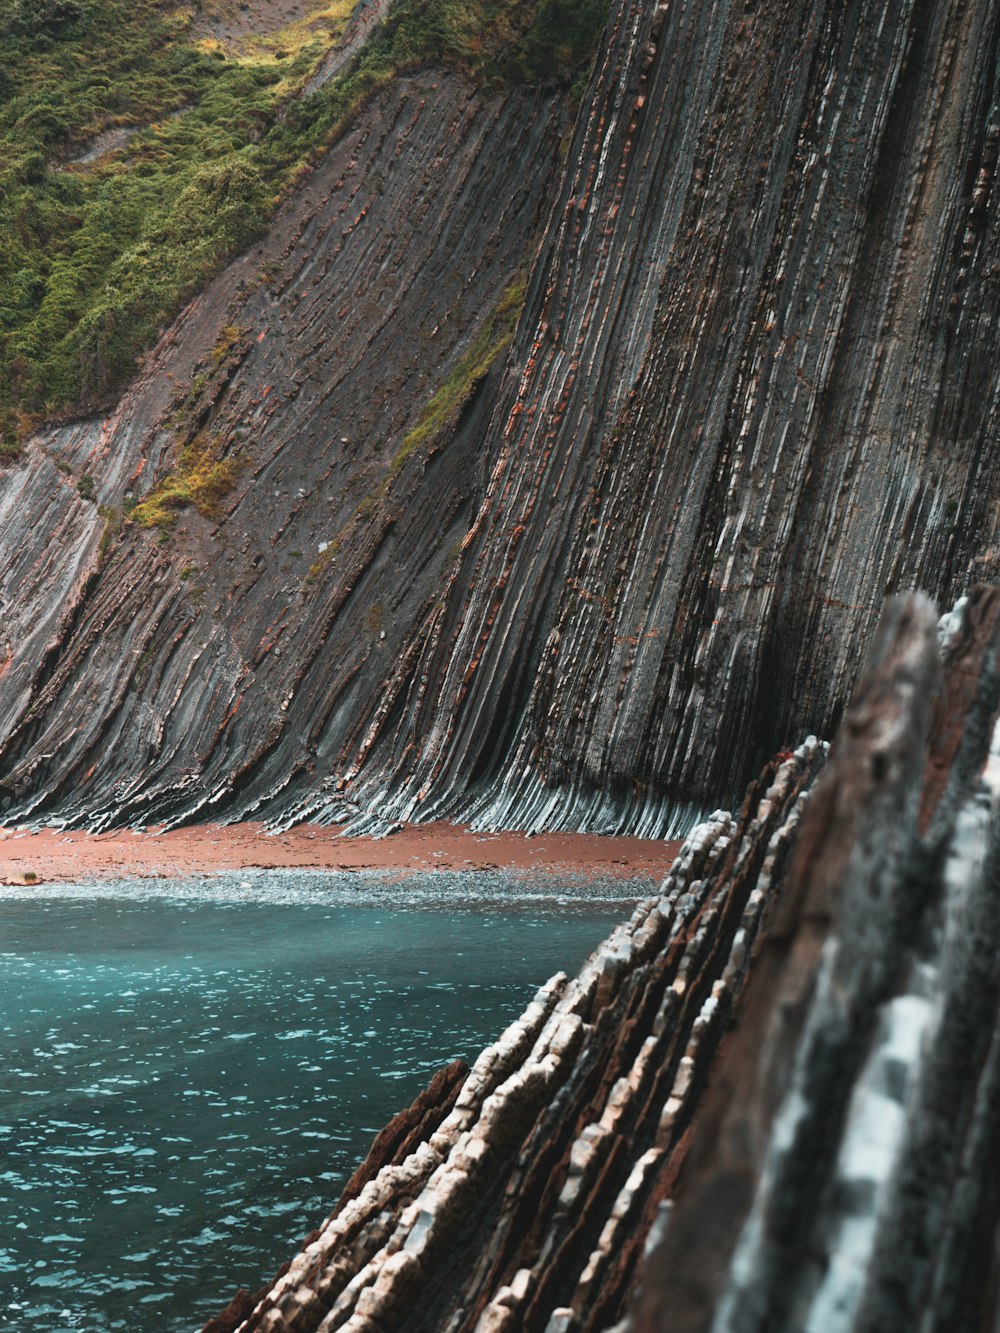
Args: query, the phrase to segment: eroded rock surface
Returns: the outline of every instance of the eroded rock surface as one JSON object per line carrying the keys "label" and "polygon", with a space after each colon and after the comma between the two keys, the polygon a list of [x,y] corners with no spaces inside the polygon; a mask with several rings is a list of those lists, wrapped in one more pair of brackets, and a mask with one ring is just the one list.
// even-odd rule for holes
{"label": "eroded rock surface", "polygon": [[972,594],[959,625],[946,626],[942,683],[932,607],[918,599],[897,603],[887,615],[870,664],[802,827],[784,896],[753,973],[746,1006],[717,1083],[699,1112],[694,1140],[660,1244],[653,1252],[635,1328],[691,1330],[791,1330],[820,1333],[993,1328],[997,1317],[996,1240],[1000,1212],[994,1167],[1000,1142],[997,1090],[1000,1044],[1000,915],[996,873],[1000,842],[1000,592],[981,587]]}
{"label": "eroded rock surface", "polygon": [[225,1329],[333,1333],[631,1330],[635,1333],[924,1333],[994,1328],[997,1320],[1000,1118],[1000,589],[979,587],[939,631],[932,604],[915,596],[892,601],[828,762],[816,740],[770,766],[750,789],[738,818],[719,813],[693,833],[661,890],[596,951],[577,978],[553,977],[519,1021],[467,1071],[443,1071],[429,1094],[385,1132],[339,1206],[273,1285]]}
{"label": "eroded rock surface", "polygon": [[[268,238],[220,277],[172,329],[132,390],[110,416],[54,429],[33,441],[22,464],[5,472],[0,486],[2,634],[0,690],[4,791],[19,811],[81,817],[92,824],[251,808],[289,787],[311,790],[363,743],[373,703],[390,708],[440,613],[433,590],[447,581],[475,499],[477,401],[465,433],[398,458],[406,433],[526,265],[547,210],[565,120],[554,100],[531,94],[485,97],[450,75],[433,72],[396,81],[303,185]],[[212,441],[239,464],[237,479],[214,520],[189,511],[167,540],[131,525],[115,537],[113,517],[175,466],[181,444]],[[530,166],[516,181],[496,171],[498,155],[510,152]]]}
{"label": "eroded rock surface", "polygon": [[[271,237],[222,276],[173,329],[112,417],[46,432],[1,479],[0,786],[4,810],[95,823],[263,813],[274,820],[460,815],[493,825],[658,833],[692,826],[696,812],[734,799],[768,753],[836,727],[888,592],[918,586],[946,603],[997,566],[998,14],[989,0],[687,6],[616,0],[573,136],[553,102],[535,93],[483,95],[437,70],[412,75],[380,94],[278,217]],[[99,556],[102,515],[167,472],[199,428],[243,468],[218,522],[187,511],[167,546],[129,528]],[[518,333],[458,419],[407,456],[406,436],[522,271],[531,274]]]}
{"label": "eroded rock surface", "polygon": [[[825,747],[811,739],[800,751],[771,766],[751,788],[738,817],[719,812],[690,837],[656,900],[645,901],[571,980],[561,973],[545,985],[520,1019],[460,1077],[446,1070],[435,1083],[444,1114],[430,1119],[426,1096],[382,1134],[333,1214],[241,1323],[241,1333],[269,1330],[397,1329],[401,1330],[544,1329],[557,1310],[573,1308],[581,1315],[574,1327],[602,1328],[624,1312],[646,1233],[683,1157],[694,1107],[741,992],[774,879],[781,877],[807,789],[824,761]],[[387,1157],[387,1145],[400,1142],[406,1148]]]}

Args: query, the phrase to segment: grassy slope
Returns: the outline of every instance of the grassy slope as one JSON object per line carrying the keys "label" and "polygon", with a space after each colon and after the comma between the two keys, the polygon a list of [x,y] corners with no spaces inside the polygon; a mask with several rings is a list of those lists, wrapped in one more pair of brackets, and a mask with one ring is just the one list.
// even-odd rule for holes
{"label": "grassy slope", "polygon": [[[400,0],[351,68],[308,99],[296,95],[327,46],[323,38],[301,23],[277,40],[255,43],[236,56],[192,36],[192,10],[153,0],[0,0],[0,280],[0,447],[11,448],[39,419],[106,403],[134,371],[137,357],[182,305],[225,261],[260,235],[277,200],[371,94],[399,72],[432,63],[451,63],[482,82],[571,83],[586,65],[604,23],[608,0]],[[95,136],[116,128],[134,131],[126,146],[88,163],[73,163]],[[328,20],[347,17],[349,0],[323,10]]]}

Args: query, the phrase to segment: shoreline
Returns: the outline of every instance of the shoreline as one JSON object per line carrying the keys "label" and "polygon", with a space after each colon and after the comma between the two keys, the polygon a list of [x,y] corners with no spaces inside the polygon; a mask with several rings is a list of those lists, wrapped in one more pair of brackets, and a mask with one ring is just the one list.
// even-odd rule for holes
{"label": "shoreline", "polygon": [[327,826],[303,824],[281,833],[267,833],[261,824],[198,825],[166,831],[155,828],[101,833],[20,827],[0,830],[0,884],[21,886],[87,881],[105,882],[126,878],[176,878],[251,869],[299,869],[317,871],[382,871],[397,877],[437,870],[468,872],[504,870],[539,878],[568,874],[606,879],[647,878],[658,881],[664,878],[683,841],[572,833],[549,833],[530,836],[516,832],[481,833],[445,820],[422,824],[405,824],[385,838],[349,836]]}

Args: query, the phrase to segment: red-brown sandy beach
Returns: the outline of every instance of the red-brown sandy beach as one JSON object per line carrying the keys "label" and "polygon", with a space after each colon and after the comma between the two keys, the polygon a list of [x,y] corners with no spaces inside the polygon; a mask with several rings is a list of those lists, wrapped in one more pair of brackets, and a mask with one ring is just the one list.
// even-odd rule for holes
{"label": "red-brown sandy beach", "polygon": [[336,829],[304,825],[279,834],[267,834],[260,824],[205,825],[169,831],[115,832],[97,835],[55,830],[0,829],[0,883],[16,884],[116,878],[196,875],[247,868],[305,868],[329,870],[383,870],[397,874],[434,869],[471,871],[503,868],[539,875],[570,873],[598,876],[663,878],[681,842],[575,834],[476,833],[461,825],[437,822],[405,826],[384,839],[342,836]]}

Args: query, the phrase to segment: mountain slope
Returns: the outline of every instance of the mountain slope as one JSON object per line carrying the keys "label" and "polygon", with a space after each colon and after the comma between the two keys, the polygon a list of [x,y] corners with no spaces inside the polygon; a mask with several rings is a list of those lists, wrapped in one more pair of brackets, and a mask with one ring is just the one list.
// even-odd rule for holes
{"label": "mountain slope", "polygon": [[[995,4],[917,3],[666,7],[632,1],[615,4],[563,163],[564,112],[540,92],[477,92],[454,75],[427,68],[383,89],[278,215],[266,240],[228,268],[177,322],[112,415],[41,432],[2,479],[0,773],[7,815],[42,814],[97,823],[261,812],[275,819],[457,814],[516,827],[561,825],[660,833],[691,820],[693,807],[730,799],[765,756],[808,731],[832,733],[888,592],[918,586],[948,602],[975,577],[996,577],[997,469],[997,16]],[[113,535],[126,495],[191,501],[162,540],[133,521]],[[174,511],[147,501],[136,515],[168,524]],[[524,274],[525,308],[507,349]]]}
{"label": "mountain slope", "polygon": [[[80,803],[92,817],[143,817],[225,792],[264,763],[256,788],[264,796],[324,753],[331,716],[356,729],[350,698],[365,670],[384,676],[427,617],[425,584],[442,580],[451,548],[464,532],[473,466],[459,442],[433,459],[425,479],[422,459],[394,468],[404,437],[485,316],[499,306],[523,264],[557,160],[562,121],[551,99],[524,94],[485,98],[451,75],[399,79],[313,174],[262,245],[225,271],[186,312],[113,414],[42,433],[28,447],[25,463],[6,477],[6,555],[13,557],[4,627],[12,659],[0,683],[9,737],[6,752],[25,755],[9,769],[8,784],[59,811]],[[224,452],[231,464],[222,492],[163,535],[134,521],[99,554],[108,512],[153,491],[135,515],[172,520],[159,479],[184,474],[183,453],[201,460]],[[513,188],[492,169],[499,145],[522,152],[536,169]],[[393,600],[379,609],[384,566],[394,561]],[[56,550],[65,540],[80,570],[71,584]],[[416,474],[403,506],[394,497],[407,472]],[[413,561],[412,579],[400,583],[398,569]]]}

